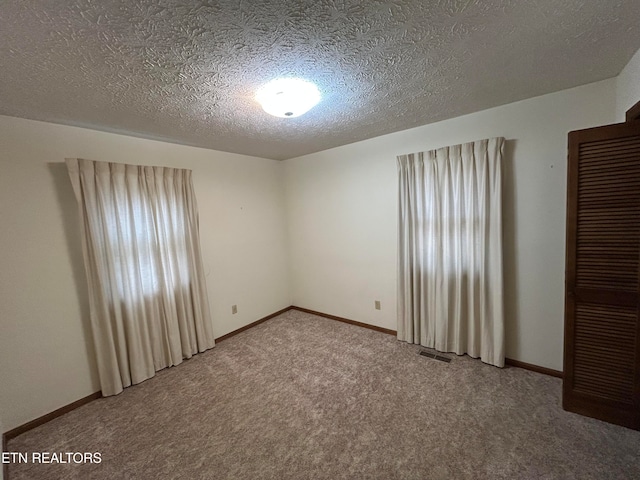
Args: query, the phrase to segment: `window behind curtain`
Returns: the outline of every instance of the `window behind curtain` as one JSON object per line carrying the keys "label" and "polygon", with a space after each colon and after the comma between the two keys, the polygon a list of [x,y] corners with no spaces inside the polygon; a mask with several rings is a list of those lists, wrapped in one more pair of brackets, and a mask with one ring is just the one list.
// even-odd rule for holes
{"label": "window behind curtain", "polygon": [[68,158],[67,165],[79,205],[83,240],[83,251],[89,289],[92,330],[103,395],[117,394],[125,387],[142,381],[154,375],[156,370],[181,363],[183,359],[212,347],[214,343],[199,241],[197,207],[190,170],[156,167],[147,167]]}
{"label": "window behind curtain", "polygon": [[495,138],[398,157],[399,189],[398,274],[398,338],[442,351],[469,355],[498,366],[504,366],[504,329],[503,306],[501,168],[503,138]]}

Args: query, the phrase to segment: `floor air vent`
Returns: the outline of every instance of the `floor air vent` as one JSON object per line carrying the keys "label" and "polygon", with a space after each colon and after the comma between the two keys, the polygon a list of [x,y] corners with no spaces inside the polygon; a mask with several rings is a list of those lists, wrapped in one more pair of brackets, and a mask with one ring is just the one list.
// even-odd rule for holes
{"label": "floor air vent", "polygon": [[422,350],[418,353],[422,356],[423,356],[441,361],[446,362],[444,363],[449,363],[451,362],[451,358],[446,356],[430,352],[425,350]]}

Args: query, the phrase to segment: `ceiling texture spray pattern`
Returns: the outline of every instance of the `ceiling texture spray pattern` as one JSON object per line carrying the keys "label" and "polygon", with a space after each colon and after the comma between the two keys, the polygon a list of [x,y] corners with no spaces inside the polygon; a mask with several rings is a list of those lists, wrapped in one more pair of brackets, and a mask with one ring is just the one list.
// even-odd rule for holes
{"label": "ceiling texture spray pattern", "polygon": [[[68,124],[273,159],[290,158],[615,76],[640,47],[639,0],[436,0],[367,0],[259,1],[223,0],[215,2],[196,0],[7,0],[0,3],[0,114]],[[254,99],[256,89],[276,77],[300,77],[316,83],[323,97],[320,103],[301,118],[285,119],[268,116]]]}

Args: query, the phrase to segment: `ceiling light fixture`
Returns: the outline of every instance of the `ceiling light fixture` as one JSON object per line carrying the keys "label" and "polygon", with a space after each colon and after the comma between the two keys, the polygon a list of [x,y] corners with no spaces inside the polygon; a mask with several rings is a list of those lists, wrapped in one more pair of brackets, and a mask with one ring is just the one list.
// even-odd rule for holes
{"label": "ceiling light fixture", "polygon": [[316,85],[308,81],[296,78],[283,78],[273,80],[259,89],[256,95],[256,99],[261,105],[264,111],[275,116],[285,118],[292,118],[297,117],[307,112],[320,101],[321,95]]}

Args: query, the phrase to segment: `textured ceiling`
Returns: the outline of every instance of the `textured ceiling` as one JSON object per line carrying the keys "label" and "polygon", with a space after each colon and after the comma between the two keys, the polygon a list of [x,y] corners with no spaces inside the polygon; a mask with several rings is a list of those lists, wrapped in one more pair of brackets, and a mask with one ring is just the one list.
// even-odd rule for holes
{"label": "textured ceiling", "polygon": [[[640,0],[402,0],[223,1],[181,0],[4,0],[0,2],[0,114],[87,127],[268,158],[285,159],[615,76],[640,47]],[[274,118],[263,112],[252,96],[259,86],[278,76],[298,76],[316,82],[323,96],[321,103],[302,117],[291,119]]]}

